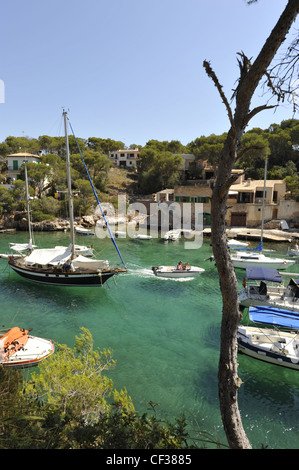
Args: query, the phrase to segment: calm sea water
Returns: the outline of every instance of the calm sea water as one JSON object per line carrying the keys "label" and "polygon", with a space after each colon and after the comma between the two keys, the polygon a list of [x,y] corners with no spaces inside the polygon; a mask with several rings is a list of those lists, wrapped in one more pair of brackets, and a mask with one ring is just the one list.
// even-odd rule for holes
{"label": "calm sea water", "polygon": [[[209,432],[217,440],[226,444],[219,409],[217,379],[222,302],[219,291],[217,271],[213,263],[207,260],[212,253],[208,238],[200,249],[186,251],[183,240],[166,243],[159,239],[145,240],[133,240],[128,238],[116,240],[129,272],[108,281],[102,288],[74,288],[43,286],[24,280],[8,268],[6,260],[0,258],[0,295],[1,309],[0,324],[5,327],[14,326],[33,328],[33,335],[51,338],[56,342],[72,347],[81,327],[86,327],[92,332],[96,348],[112,348],[117,362],[116,368],[109,373],[118,389],[126,387],[138,412],[150,412],[148,402],[158,403],[157,416],[173,421],[183,413],[190,424],[190,430]],[[245,429],[253,447],[258,448],[263,444],[271,448],[299,449],[299,373],[239,356],[239,375],[244,383],[239,392],[239,404]],[[161,264],[175,264],[180,260],[203,267],[206,271],[199,278],[192,280],[168,280],[155,277],[150,266]],[[121,262],[111,240],[80,236],[75,242],[82,244],[93,244],[99,258],[109,259],[111,264]],[[40,247],[51,247],[68,243],[68,233],[35,233],[35,242]],[[0,234],[0,253],[8,252],[8,242],[27,242],[27,233],[18,232],[14,234]],[[275,256],[287,254],[287,244],[265,245],[276,250]],[[240,287],[245,271],[238,271],[237,275]],[[299,264],[288,271],[299,273]]]}

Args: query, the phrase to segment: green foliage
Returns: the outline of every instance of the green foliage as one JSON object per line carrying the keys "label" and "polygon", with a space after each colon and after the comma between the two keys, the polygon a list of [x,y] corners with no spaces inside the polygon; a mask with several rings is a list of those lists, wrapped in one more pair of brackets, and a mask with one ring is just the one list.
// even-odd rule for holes
{"label": "green foliage", "polygon": [[108,156],[110,151],[115,151],[120,149],[124,149],[125,147],[124,143],[120,141],[116,141],[110,138],[106,139],[98,138],[94,137],[90,137],[87,142],[87,147],[92,150],[98,152],[103,153]]}
{"label": "green foliage", "polygon": [[[52,137],[45,135],[35,139],[9,136],[0,146],[1,166],[5,169],[5,158],[8,154],[21,151],[36,153],[41,152],[41,164],[28,163],[29,186],[30,194],[37,196],[40,200],[33,203],[35,221],[58,216],[68,217],[68,206],[66,202],[66,178],[65,141],[64,137]],[[299,168],[299,120],[291,119],[277,124],[273,124],[267,129],[254,128],[244,134],[237,158],[236,168],[244,169],[246,178],[263,179],[265,157],[268,156],[268,179],[284,179],[293,198],[298,199],[297,185]],[[226,136],[225,132],[221,135],[200,136],[185,146],[178,140],[167,141],[149,140],[142,149],[138,169],[138,193],[150,194],[166,188],[171,188],[180,181],[183,160],[181,154],[193,153],[197,159],[189,167],[189,178],[200,179],[205,162],[216,168]],[[117,150],[126,147],[122,141],[92,137],[86,140],[77,137],[77,141],[96,190],[103,198],[107,196],[111,163],[108,157],[109,151]],[[81,216],[89,213],[96,204],[74,136],[69,136],[71,156],[71,174],[74,191],[78,190],[78,198],[74,200],[75,215]],[[25,209],[25,190],[20,181],[15,181],[13,190],[9,192],[0,185],[0,214],[11,214],[16,210],[21,211]],[[52,199],[57,192],[61,193],[58,201]],[[49,197],[49,204],[46,203],[45,196]],[[23,169],[20,177],[24,179]]]}
{"label": "green foliage", "polygon": [[32,217],[32,222],[39,222],[45,220],[52,220],[58,217],[60,213],[60,203],[54,198],[50,196],[48,197],[44,196],[39,199],[35,199],[31,201],[30,205]]}
{"label": "green foliage", "polygon": [[180,155],[174,155],[168,151],[163,151],[159,150],[159,146],[155,147],[152,143],[149,147],[144,147],[141,152],[140,159],[138,180],[139,180],[140,191],[145,194],[159,191],[166,188],[170,188],[179,182],[180,175],[180,171],[182,168],[183,160]]}
{"label": "green foliage", "polygon": [[[76,339],[75,345],[73,350],[65,345],[57,345],[57,352],[46,361],[41,364],[39,373],[33,373],[32,378],[32,383],[27,385],[26,392],[28,394],[35,392],[40,400],[42,399],[48,403],[57,406],[61,409],[64,414],[88,423],[96,421],[103,414],[107,414],[110,409],[110,405],[106,400],[111,396],[113,389],[113,382],[101,373],[116,365],[112,357],[112,352],[109,350],[98,351],[93,349],[93,341],[90,332],[82,327],[83,334]],[[47,379],[51,377],[50,381]]]}
{"label": "green foliage", "polygon": [[24,382],[21,374],[17,371],[0,368],[0,448],[55,449],[178,449],[194,447],[187,431],[186,418],[176,419],[174,424],[159,420],[156,415],[155,405],[149,403],[154,413],[150,418],[145,414],[140,416],[136,413],[132,402],[125,389],[118,391],[114,389],[112,380],[104,375],[115,363],[110,349],[94,349],[92,336],[88,329],[82,328],[82,334],[77,338],[73,349],[63,345],[56,346],[56,353],[41,363],[38,371],[32,374],[30,380]]}

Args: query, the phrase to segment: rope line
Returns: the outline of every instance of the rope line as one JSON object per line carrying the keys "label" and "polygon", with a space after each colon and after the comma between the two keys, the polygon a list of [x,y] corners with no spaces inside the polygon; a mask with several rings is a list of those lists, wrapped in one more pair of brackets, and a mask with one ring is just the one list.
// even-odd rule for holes
{"label": "rope line", "polygon": [[88,170],[86,165],[82,154],[76,138],[70,121],[68,117],[69,124],[73,135],[80,154],[82,160],[88,176],[88,178],[99,206],[104,219],[109,233],[113,243],[124,266],[126,268],[125,262],[124,261],[121,255],[112,233],[109,225],[102,207],[95,189],[93,184]]}

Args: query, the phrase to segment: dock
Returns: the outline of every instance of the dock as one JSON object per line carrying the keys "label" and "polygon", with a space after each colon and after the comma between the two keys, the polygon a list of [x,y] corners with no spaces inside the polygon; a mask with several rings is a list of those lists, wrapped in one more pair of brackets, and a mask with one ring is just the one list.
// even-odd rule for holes
{"label": "dock", "polygon": [[[232,238],[240,240],[255,240],[259,241],[261,237],[261,228],[256,228],[237,227],[233,228],[226,228],[226,234],[228,238]],[[275,229],[263,229],[263,240],[271,242],[290,242],[293,237],[299,238],[299,232],[292,232]],[[205,228],[203,231],[204,236],[211,236],[211,228]]]}

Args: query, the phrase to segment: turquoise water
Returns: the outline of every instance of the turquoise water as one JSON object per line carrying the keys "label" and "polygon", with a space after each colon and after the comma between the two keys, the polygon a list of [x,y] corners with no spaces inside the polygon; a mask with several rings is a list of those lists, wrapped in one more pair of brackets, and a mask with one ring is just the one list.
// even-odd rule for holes
{"label": "turquoise water", "polygon": [[[126,387],[137,411],[141,413],[149,410],[149,400],[160,405],[157,409],[158,417],[172,420],[184,413],[192,429],[211,433],[219,442],[226,443],[219,410],[217,383],[217,376],[222,302],[218,285],[218,275],[213,262],[206,261],[212,253],[208,238],[200,249],[186,251],[183,240],[166,243],[159,239],[145,240],[133,240],[128,238],[116,240],[129,272],[108,281],[102,288],[72,288],[37,285],[24,280],[8,268],[6,260],[0,258],[0,279],[1,325],[33,328],[33,335],[51,338],[57,342],[73,346],[76,335],[80,335],[80,327],[84,326],[91,331],[96,347],[113,349],[113,355],[117,362],[116,368],[109,373],[118,389]],[[239,356],[239,375],[244,383],[239,392],[239,404],[245,429],[253,447],[259,448],[262,444],[272,448],[299,448],[299,373],[259,362],[244,356]],[[150,266],[161,264],[175,264],[180,260],[203,267],[206,271],[199,278],[192,280],[168,280],[155,277]],[[83,237],[77,237],[77,243],[86,244],[93,243],[99,258],[108,258],[111,264],[121,262],[111,240]],[[68,244],[68,233],[35,233],[35,242],[40,247]],[[19,232],[15,234],[0,234],[0,253],[7,252],[8,241],[27,242],[26,233]],[[287,244],[265,245],[277,250],[275,256],[287,254]],[[238,270],[237,275],[240,287],[245,272]],[[299,272],[299,263],[287,271]]]}

